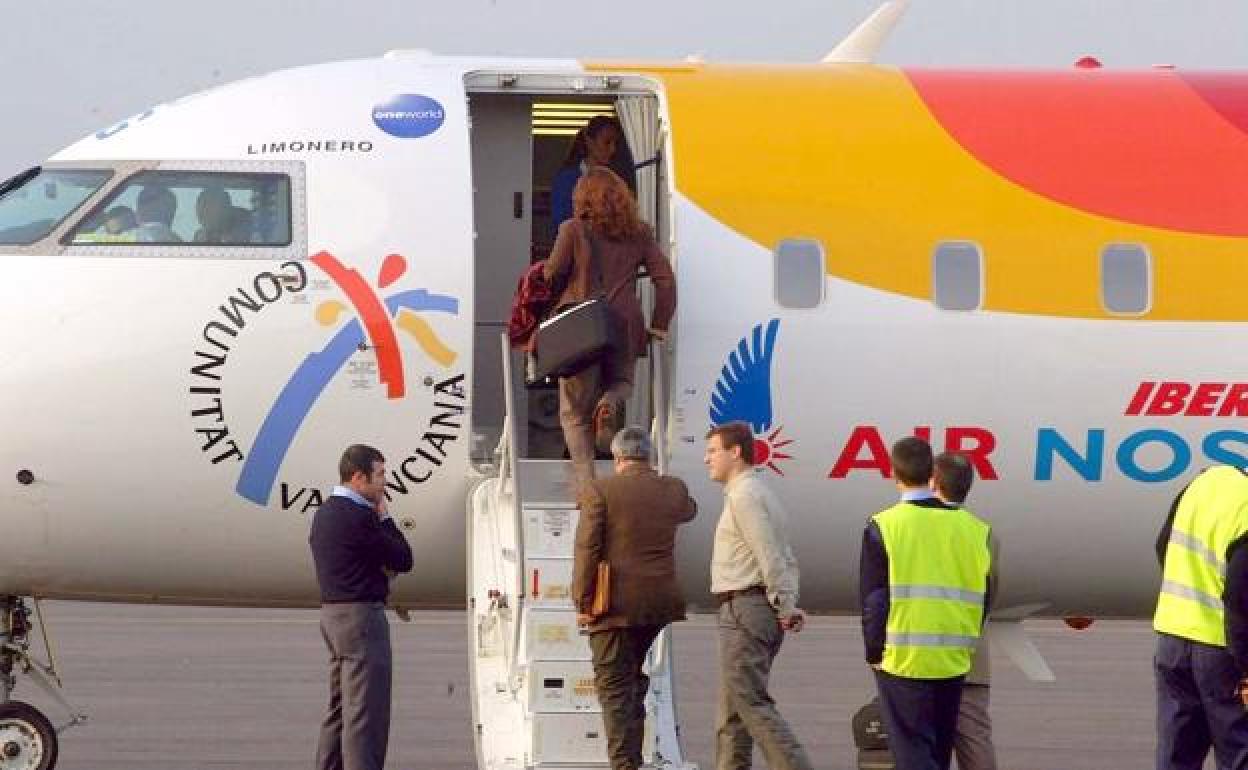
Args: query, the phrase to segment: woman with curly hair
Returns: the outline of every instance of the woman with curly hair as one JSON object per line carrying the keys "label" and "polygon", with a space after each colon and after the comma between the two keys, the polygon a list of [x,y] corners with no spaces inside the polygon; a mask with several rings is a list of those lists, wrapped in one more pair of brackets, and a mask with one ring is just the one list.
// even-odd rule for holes
{"label": "woman with curly hair", "polygon": [[[636,202],[624,181],[607,168],[589,168],[577,183],[573,195],[574,216],[560,226],[552,252],[545,265],[545,277],[557,291],[556,308],[605,295],[616,334],[612,347],[596,362],[576,374],[559,380],[560,421],[573,466],[574,481],[578,484],[593,478],[596,427],[603,432],[604,444],[609,443],[614,426],[621,426],[624,404],[631,394],[636,359],[646,346],[649,335],[664,340],[676,306],[675,278],[669,263],[647,225],[639,219]],[[636,290],[637,269],[644,264],[656,291],[652,322],[648,331]]]}

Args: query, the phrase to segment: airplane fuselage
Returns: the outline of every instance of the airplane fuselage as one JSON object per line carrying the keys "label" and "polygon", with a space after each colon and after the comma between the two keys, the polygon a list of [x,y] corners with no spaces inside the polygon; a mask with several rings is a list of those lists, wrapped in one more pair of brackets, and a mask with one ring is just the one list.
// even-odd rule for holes
{"label": "airplane fuselage", "polygon": [[[747,419],[765,456],[757,471],[784,499],[802,572],[802,604],[813,610],[854,611],[859,541],[866,518],[894,500],[886,447],[911,432],[971,455],[980,474],[968,506],[992,523],[1003,545],[1003,602],[1045,601],[1062,613],[1139,615],[1150,610],[1159,577],[1152,543],[1173,496],[1197,470],[1211,463],[1248,464],[1248,377],[1237,368],[1248,264],[1246,81],[1240,75],[906,72],[868,66],[762,67],[588,65],[565,61],[405,60],[401,57],[308,67],[257,78],[157,108],[66,148],[46,169],[108,169],[112,175],[41,239],[0,246],[6,271],[0,285],[1,472],[0,594],[147,602],[314,606],[317,595],[306,542],[309,516],[330,492],[343,446],[372,443],[388,457],[390,504],[414,548],[416,568],[394,584],[397,606],[463,605],[466,497],[489,432],[479,425],[482,359],[500,355],[481,281],[494,272],[513,286],[518,271],[483,261],[482,186],[474,183],[473,156],[482,78],[520,80],[488,91],[492,98],[616,97],[606,75],[626,77],[621,93],[653,99],[662,120],[660,230],[677,271],[680,297],[670,353],[670,471],[690,481],[701,512],[680,538],[679,568],[692,596],[704,596],[719,493],[701,466],[703,434],[715,421]],[[261,246],[151,245],[75,238],[79,223],[136,173],[278,175],[289,182],[290,238]],[[787,240],[818,251],[817,278],[783,276],[774,253]]]}

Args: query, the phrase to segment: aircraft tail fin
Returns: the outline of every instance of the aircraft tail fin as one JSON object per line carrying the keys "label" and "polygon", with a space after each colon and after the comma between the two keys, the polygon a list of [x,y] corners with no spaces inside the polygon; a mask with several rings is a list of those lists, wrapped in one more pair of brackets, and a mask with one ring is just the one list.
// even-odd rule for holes
{"label": "aircraft tail fin", "polygon": [[888,0],[820,61],[824,64],[847,63],[871,63],[887,38],[908,7],[910,0]]}

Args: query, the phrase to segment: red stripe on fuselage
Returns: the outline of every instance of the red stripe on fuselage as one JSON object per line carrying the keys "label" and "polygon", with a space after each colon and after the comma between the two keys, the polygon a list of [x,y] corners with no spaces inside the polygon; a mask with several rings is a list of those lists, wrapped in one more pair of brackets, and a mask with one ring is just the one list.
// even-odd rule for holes
{"label": "red stripe on fuselage", "polygon": [[1179,72],[1179,77],[1226,120],[1248,136],[1248,76],[1238,73],[1225,73],[1213,72],[1193,73]]}
{"label": "red stripe on fuselage", "polygon": [[1248,236],[1248,135],[1242,129],[1248,112],[1236,84],[1248,84],[1248,77],[1227,75],[1208,79],[1166,71],[1129,73],[1099,71],[982,73],[906,71],[908,77],[936,119],[967,152],[997,173],[1036,194],[1085,211],[1126,222],[1194,233],[1234,236]]}

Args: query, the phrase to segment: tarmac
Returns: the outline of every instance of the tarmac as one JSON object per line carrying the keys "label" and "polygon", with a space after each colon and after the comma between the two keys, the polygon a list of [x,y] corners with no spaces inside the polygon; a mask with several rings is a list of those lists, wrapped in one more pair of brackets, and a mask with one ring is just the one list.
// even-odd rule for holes
{"label": "tarmac", "polygon": [[[89,723],[62,733],[60,770],[204,770],[214,768],[309,770],[326,697],[326,658],[314,611],[161,607],[48,602],[43,605],[69,698],[90,715]],[[1001,770],[1145,770],[1152,767],[1154,708],[1151,662],[1154,637],[1146,621],[1100,621],[1080,633],[1055,620],[1027,620],[1027,629],[1058,677],[1055,683],[1030,683],[1007,659],[995,655],[992,712]],[[476,770],[470,726],[466,613],[438,611],[417,613],[407,625],[390,616],[395,658],[395,698],[388,769]],[[772,693],[820,770],[856,768],[850,725],[852,714],[873,695],[873,684],[863,660],[857,617],[815,617],[800,635],[788,637],[774,670]],[[675,648],[679,706],[686,758],[712,770],[717,651],[713,615],[696,615],[676,627]],[[13,697],[37,704],[59,725],[66,716],[23,679]]]}

